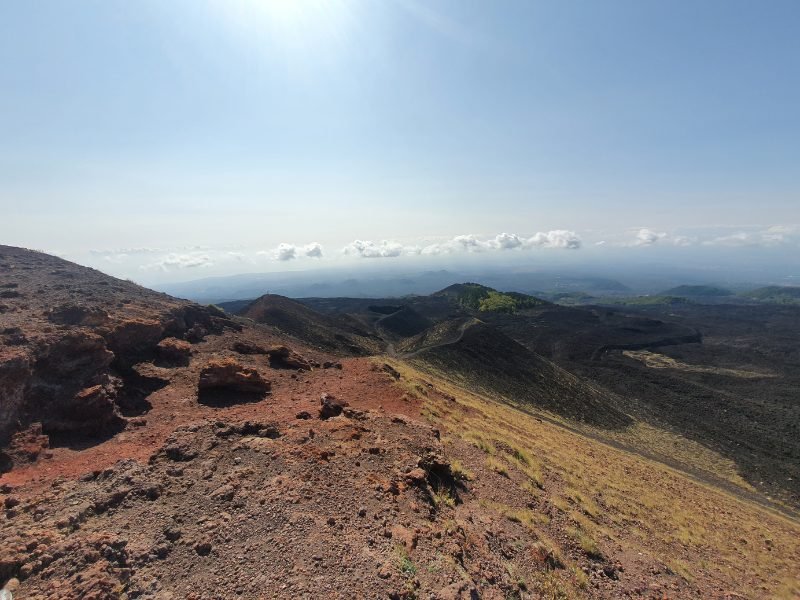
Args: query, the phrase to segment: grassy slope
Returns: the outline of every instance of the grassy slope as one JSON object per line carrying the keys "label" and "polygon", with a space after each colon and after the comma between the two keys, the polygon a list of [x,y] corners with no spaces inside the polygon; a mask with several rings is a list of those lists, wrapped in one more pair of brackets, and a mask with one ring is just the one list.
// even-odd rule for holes
{"label": "grassy slope", "polygon": [[[800,552],[800,523],[746,499],[740,494],[710,486],[658,462],[580,434],[484,396],[468,392],[451,381],[430,372],[421,373],[407,363],[393,361],[410,390],[424,390],[426,381],[453,398],[450,402],[428,398],[426,417],[442,430],[452,455],[464,455],[462,467],[479,480],[487,470],[504,473],[510,483],[524,491],[531,501],[521,506],[505,506],[483,499],[484,507],[502,517],[521,520],[530,526],[532,535],[563,557],[566,568],[549,579],[547,597],[578,597],[585,584],[574,562],[594,552],[635,562],[638,555],[663,564],[689,587],[703,591],[704,597],[720,597],[732,589],[749,597],[796,598],[800,593],[796,558]],[[720,477],[734,478],[729,461],[698,445],[693,446],[677,436],[633,427],[644,441],[657,439],[680,448],[684,454],[696,453],[695,461],[718,471]],[[474,447],[483,461],[463,451],[464,441]]]}

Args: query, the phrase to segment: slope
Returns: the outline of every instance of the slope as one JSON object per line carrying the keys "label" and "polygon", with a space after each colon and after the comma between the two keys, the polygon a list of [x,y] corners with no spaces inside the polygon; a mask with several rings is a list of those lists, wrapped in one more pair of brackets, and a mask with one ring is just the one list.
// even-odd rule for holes
{"label": "slope", "polygon": [[281,296],[271,294],[260,297],[238,311],[237,314],[262,324],[271,326],[283,333],[325,350],[349,354],[362,355],[378,352],[381,346],[380,339],[362,328],[358,322],[344,315],[330,316],[319,313],[301,303]]}

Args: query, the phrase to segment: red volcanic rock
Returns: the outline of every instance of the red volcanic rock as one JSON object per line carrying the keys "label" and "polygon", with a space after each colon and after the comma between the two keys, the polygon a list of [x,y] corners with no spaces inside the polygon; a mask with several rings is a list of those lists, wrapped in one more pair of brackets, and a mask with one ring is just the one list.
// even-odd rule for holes
{"label": "red volcanic rock", "polygon": [[192,353],[192,347],[190,343],[186,341],[171,337],[172,338],[166,338],[160,341],[157,346],[160,358],[171,363],[182,364],[187,363]]}
{"label": "red volcanic rock", "polygon": [[11,438],[11,440],[5,452],[12,464],[17,465],[29,463],[36,461],[39,456],[47,451],[49,447],[49,436],[43,435],[41,423],[34,423],[25,430],[15,433]]}
{"label": "red volcanic rock", "polygon": [[98,307],[89,307],[80,305],[64,304],[50,310],[47,316],[50,321],[57,324],[70,325],[79,325],[93,327],[107,324],[109,320],[109,316],[106,311]]}
{"label": "red volcanic rock", "polygon": [[228,389],[248,393],[265,393],[270,391],[271,387],[270,382],[264,379],[257,370],[245,367],[232,358],[213,359],[200,371],[199,390],[212,389]]}
{"label": "red volcanic rock", "polygon": [[7,347],[0,347],[0,395],[3,399],[0,403],[0,441],[6,441],[11,432],[13,426],[24,402],[25,390],[29,379],[32,373],[32,360],[24,350]]}
{"label": "red volcanic rock", "polygon": [[60,402],[53,412],[43,417],[43,424],[48,431],[96,433],[108,427],[119,425],[122,421],[118,408],[114,401],[116,391],[113,385],[95,385],[76,392],[72,399]]}
{"label": "red volcanic rock", "polygon": [[118,381],[110,375],[109,367],[115,355],[106,348],[104,339],[98,335],[82,330],[74,330],[43,348],[35,363],[26,391],[24,411],[41,422],[45,431],[71,431],[87,433],[98,433],[107,427],[121,424],[121,418],[114,402]]}
{"label": "red volcanic rock", "polygon": [[159,321],[144,319],[131,319],[123,321],[112,330],[107,338],[109,348],[115,353],[119,366],[129,367],[152,354],[163,335],[164,327]]}

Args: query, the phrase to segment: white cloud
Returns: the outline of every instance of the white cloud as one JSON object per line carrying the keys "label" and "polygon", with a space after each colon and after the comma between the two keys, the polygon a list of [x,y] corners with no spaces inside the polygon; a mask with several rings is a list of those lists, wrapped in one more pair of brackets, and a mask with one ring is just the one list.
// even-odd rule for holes
{"label": "white cloud", "polygon": [[188,269],[202,267],[211,267],[214,263],[211,258],[206,254],[198,253],[194,252],[181,254],[177,253],[170,253],[151,263],[143,265],[139,269],[146,270],[156,269],[166,271],[177,269]]}
{"label": "white cloud", "polygon": [[638,231],[634,240],[626,245],[639,247],[646,246],[651,246],[655,244],[659,241],[667,237],[667,234],[662,232],[656,232],[648,228],[643,228]]}
{"label": "white cloud", "polygon": [[344,255],[357,255],[366,258],[388,258],[397,257],[404,253],[407,249],[402,245],[394,241],[384,240],[378,242],[355,240],[343,248]]}
{"label": "white cloud", "polygon": [[718,236],[704,241],[702,245],[709,246],[746,247],[762,246],[766,247],[800,242],[797,235],[800,231],[800,227],[793,225],[777,225],[762,229],[754,229],[747,231],[743,230],[730,234]]}
{"label": "white cloud", "polygon": [[566,230],[554,230],[545,233],[539,232],[524,242],[524,247],[548,248],[571,249],[579,249],[582,244],[580,237],[574,232]]}
{"label": "white cloud", "polygon": [[280,243],[277,248],[270,251],[258,251],[256,255],[283,262],[290,261],[295,259],[304,257],[313,258],[320,258],[324,255],[322,245],[316,242],[313,242],[308,244],[300,246],[287,243]]}
{"label": "white cloud", "polygon": [[676,236],[672,238],[672,242],[675,246],[684,247],[690,246],[696,243],[696,238],[685,236]]}
{"label": "white cloud", "polygon": [[511,249],[521,247],[525,241],[515,234],[499,233],[491,243],[500,249]]}
{"label": "white cloud", "polygon": [[311,258],[322,258],[323,254],[323,249],[322,245],[316,242],[312,242],[312,243],[305,245],[302,250],[305,256]]}
{"label": "white cloud", "polygon": [[501,233],[490,239],[484,240],[473,234],[458,235],[444,242],[422,246],[404,246],[399,243],[385,240],[377,243],[369,241],[356,240],[344,248],[343,253],[350,255],[359,255],[366,258],[389,257],[396,257],[403,254],[432,256],[465,252],[470,253],[493,251],[519,250],[537,248],[577,249],[581,247],[581,239],[575,232],[564,230],[555,230],[547,232],[540,232],[528,238],[511,233]]}
{"label": "white cloud", "polygon": [[282,243],[274,250],[272,255],[273,259],[280,261],[287,261],[295,259],[297,255],[297,250],[296,246],[290,244]]}

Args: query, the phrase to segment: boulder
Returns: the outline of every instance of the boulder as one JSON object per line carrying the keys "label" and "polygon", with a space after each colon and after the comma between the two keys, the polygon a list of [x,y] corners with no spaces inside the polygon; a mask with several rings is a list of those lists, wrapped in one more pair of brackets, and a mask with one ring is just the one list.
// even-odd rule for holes
{"label": "boulder", "polygon": [[236,341],[231,348],[235,352],[245,355],[263,355],[268,353],[266,348],[254,343],[245,341]]}
{"label": "boulder", "polygon": [[279,345],[267,349],[266,352],[270,358],[270,365],[279,368],[286,368],[300,370],[311,370],[311,363],[301,355],[291,350],[285,346]]}
{"label": "boulder", "polygon": [[123,424],[123,420],[115,403],[116,391],[114,385],[101,385],[97,384],[80,390],[70,399],[65,399],[52,406],[52,410],[41,416],[43,426],[47,432],[77,432],[87,434],[96,434],[108,428],[118,427]]}
{"label": "boulder", "polygon": [[232,358],[213,359],[207,363],[200,373],[199,390],[214,389],[227,389],[247,393],[268,393],[271,388],[270,382],[264,379],[257,370],[245,367]]}
{"label": "boulder", "polygon": [[321,406],[319,411],[319,415],[321,419],[325,420],[342,414],[344,408],[348,406],[348,403],[344,401],[336,399],[332,394],[323,393],[320,400]]}

